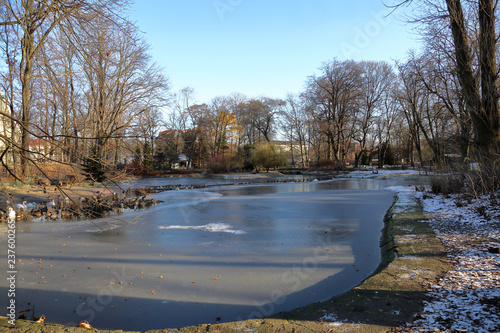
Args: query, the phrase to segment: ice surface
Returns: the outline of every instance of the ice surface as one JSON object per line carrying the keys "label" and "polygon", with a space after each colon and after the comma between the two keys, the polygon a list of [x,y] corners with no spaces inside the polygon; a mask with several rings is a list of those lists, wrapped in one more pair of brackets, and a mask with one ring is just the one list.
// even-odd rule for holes
{"label": "ice surface", "polygon": [[[371,274],[380,262],[379,239],[385,213],[393,201],[394,193],[382,189],[398,183],[389,181],[347,179],[342,181],[212,187],[208,190],[169,191],[153,195],[161,203],[149,210],[131,211],[111,218],[89,221],[19,223],[18,228],[18,284],[17,303],[20,309],[35,309],[36,315],[45,314],[48,322],[74,325],[85,319],[94,327],[108,329],[146,330],[214,322],[218,316],[223,321],[260,317],[325,299],[349,289]],[[0,282],[0,292],[6,292],[6,279]],[[6,271],[5,260],[0,262],[0,269]],[[6,234],[1,234],[0,239],[5,245]],[[5,298],[0,298],[0,305],[4,306]]]}

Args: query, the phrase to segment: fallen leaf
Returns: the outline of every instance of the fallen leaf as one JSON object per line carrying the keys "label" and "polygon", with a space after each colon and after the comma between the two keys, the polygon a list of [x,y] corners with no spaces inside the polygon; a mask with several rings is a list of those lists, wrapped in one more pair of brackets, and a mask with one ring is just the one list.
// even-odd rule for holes
{"label": "fallen leaf", "polygon": [[163,277],[164,276],[160,276],[161,280]]}
{"label": "fallen leaf", "polygon": [[62,277],[66,277],[65,273],[64,275],[63,273]]}
{"label": "fallen leaf", "polygon": [[63,243],[62,245],[61,243],[61,246],[65,246],[67,245]]}
{"label": "fallen leaf", "polygon": [[152,294],[155,294],[155,291],[152,291]]}
{"label": "fallen leaf", "polygon": [[92,327],[88,322],[84,321],[81,321],[83,322],[79,322],[81,323],[76,326],[76,327],[88,329],[92,329]]}

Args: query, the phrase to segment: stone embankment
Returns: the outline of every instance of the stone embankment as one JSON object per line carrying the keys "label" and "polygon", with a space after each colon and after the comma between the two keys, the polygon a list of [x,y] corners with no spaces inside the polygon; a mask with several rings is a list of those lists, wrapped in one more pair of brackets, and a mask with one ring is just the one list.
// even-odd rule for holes
{"label": "stone embankment", "polygon": [[[91,196],[87,197],[75,197],[58,195],[54,198],[46,201],[37,201],[31,202],[23,201],[23,203],[12,205],[9,201],[6,206],[12,206],[16,211],[16,219],[19,221],[29,221],[34,220],[38,221],[51,220],[59,220],[88,219],[105,217],[114,214],[118,214],[126,210],[136,210],[150,207],[158,203],[153,199],[147,197],[148,192],[144,189],[131,190],[123,191],[118,194],[116,192],[105,194],[98,192]],[[6,222],[7,218],[7,211],[2,209],[0,212],[0,222]]]}

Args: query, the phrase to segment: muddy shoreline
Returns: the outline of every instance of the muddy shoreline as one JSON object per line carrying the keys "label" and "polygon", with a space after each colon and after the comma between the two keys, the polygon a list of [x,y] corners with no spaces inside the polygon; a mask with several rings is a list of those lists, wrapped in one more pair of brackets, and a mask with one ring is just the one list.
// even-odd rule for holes
{"label": "muddy shoreline", "polygon": [[[251,330],[261,332],[290,331],[303,332],[333,332],[337,331],[348,332],[385,332],[391,329],[412,321],[422,309],[428,284],[446,272],[449,268],[444,249],[441,243],[427,223],[418,221],[425,220],[419,202],[414,202],[403,210],[392,208],[387,212],[381,246],[383,260],[375,273],[358,286],[347,292],[323,302],[315,303],[305,307],[259,319],[210,325],[201,325],[179,329],[164,329],[151,332],[198,332],[202,331],[229,332],[240,330]],[[28,331],[47,332],[80,332],[85,330],[81,328],[65,328],[59,325],[37,324],[27,321],[18,320],[15,327],[10,326],[3,316],[0,320],[0,329],[9,332],[24,332]]]}

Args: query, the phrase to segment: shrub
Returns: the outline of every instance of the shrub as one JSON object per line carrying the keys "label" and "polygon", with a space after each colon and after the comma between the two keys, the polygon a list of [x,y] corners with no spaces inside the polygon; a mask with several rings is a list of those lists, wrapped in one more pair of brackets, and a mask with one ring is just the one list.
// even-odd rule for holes
{"label": "shrub", "polygon": [[287,166],[288,163],[287,158],[285,153],[280,151],[276,147],[269,143],[260,143],[255,149],[251,151],[251,160],[255,166],[263,167],[268,172],[270,168],[274,168],[278,167]]}
{"label": "shrub", "polygon": [[392,165],[396,164],[395,158],[392,147],[389,143],[382,143],[379,150],[379,167],[382,168],[384,164],[385,165]]}
{"label": "shrub", "polygon": [[462,175],[452,174],[454,175],[447,174],[442,175],[431,176],[431,188],[433,193],[437,194],[441,193],[445,195],[455,194],[459,194],[464,193],[466,188],[464,178]]}
{"label": "shrub", "polygon": [[365,152],[361,157],[361,163],[359,164],[364,165],[369,165],[371,162],[371,154],[370,154],[367,152]]}
{"label": "shrub", "polygon": [[256,167],[253,160],[252,155],[255,148],[255,147],[249,144],[247,144],[244,146],[239,148],[238,153],[243,162],[243,170],[252,170]]}
{"label": "shrub", "polygon": [[90,156],[85,158],[83,162],[83,169],[86,175],[86,178],[93,181],[100,182],[104,181],[106,178],[106,170],[105,166],[98,155],[98,150],[96,147],[92,147]]}
{"label": "shrub", "polygon": [[234,155],[230,154],[216,154],[208,163],[207,168],[207,172],[211,174],[227,172],[232,171],[239,168],[240,165],[238,159]]}

